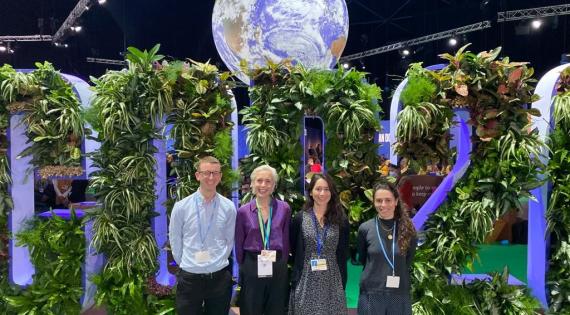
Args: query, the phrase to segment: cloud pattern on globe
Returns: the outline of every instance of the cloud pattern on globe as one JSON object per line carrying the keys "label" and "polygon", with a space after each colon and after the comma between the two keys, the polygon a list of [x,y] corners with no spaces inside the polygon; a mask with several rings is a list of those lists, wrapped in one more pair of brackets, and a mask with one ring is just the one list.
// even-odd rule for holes
{"label": "cloud pattern on globe", "polygon": [[240,72],[240,63],[242,59],[248,62],[250,67],[265,65],[267,59],[276,62],[289,58],[310,68],[330,69],[336,65],[345,47],[348,35],[348,11],[344,0],[216,0],[212,17],[212,30],[216,47],[221,58],[230,70],[236,72],[239,79],[248,84],[249,80],[246,74]]}

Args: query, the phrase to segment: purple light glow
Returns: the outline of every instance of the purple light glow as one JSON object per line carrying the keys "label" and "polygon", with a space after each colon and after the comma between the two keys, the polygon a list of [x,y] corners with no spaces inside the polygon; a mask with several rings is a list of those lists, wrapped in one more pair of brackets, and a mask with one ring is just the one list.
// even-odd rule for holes
{"label": "purple light glow", "polygon": [[464,115],[465,111],[461,113],[456,112],[456,117],[459,121],[459,132],[453,130],[454,135],[457,137],[457,159],[450,173],[444,178],[442,182],[415,215],[412,220],[416,229],[420,231],[430,215],[437,210],[440,205],[444,202],[448,194],[465,173],[470,164],[470,152],[471,150],[470,129],[466,122],[467,121],[459,116]]}
{"label": "purple light glow", "polygon": [[[71,210],[69,209],[53,209],[50,211],[46,211],[39,214],[38,215],[39,217],[44,218],[52,218],[54,215],[59,217],[65,220],[70,220],[71,218]],[[83,210],[76,209],[75,212],[77,218],[80,218],[84,217],[85,213]]]}

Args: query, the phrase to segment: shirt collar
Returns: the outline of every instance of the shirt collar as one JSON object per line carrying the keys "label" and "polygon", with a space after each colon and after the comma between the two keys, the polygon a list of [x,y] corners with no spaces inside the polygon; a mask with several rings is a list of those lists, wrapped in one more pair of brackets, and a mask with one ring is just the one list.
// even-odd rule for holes
{"label": "shirt collar", "polygon": [[[254,197],[249,203],[250,211],[253,212],[257,210],[257,207],[256,200]],[[276,198],[272,198],[272,202],[271,203],[274,210],[274,212],[277,207],[277,200]]]}
{"label": "shirt collar", "polygon": [[200,204],[203,204],[208,205],[213,203],[218,197],[218,195],[217,191],[213,198],[209,201],[206,201],[200,190],[198,188],[196,196],[197,200]]}

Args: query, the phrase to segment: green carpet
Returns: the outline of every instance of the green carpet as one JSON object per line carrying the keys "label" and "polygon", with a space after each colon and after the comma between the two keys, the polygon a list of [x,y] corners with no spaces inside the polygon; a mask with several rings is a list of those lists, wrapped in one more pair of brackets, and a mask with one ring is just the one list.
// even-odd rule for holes
{"label": "green carpet", "polygon": [[[510,274],[523,282],[527,283],[527,245],[480,245],[480,249],[479,253],[480,259],[473,264],[474,271],[469,271],[466,267],[463,272],[468,274],[475,273],[473,274],[486,273],[497,271],[502,272],[505,265],[509,266]],[[348,277],[346,291],[346,295],[348,308],[356,308],[359,294],[359,285],[360,275],[362,271],[362,266],[358,266],[352,265],[349,261],[348,268]]]}

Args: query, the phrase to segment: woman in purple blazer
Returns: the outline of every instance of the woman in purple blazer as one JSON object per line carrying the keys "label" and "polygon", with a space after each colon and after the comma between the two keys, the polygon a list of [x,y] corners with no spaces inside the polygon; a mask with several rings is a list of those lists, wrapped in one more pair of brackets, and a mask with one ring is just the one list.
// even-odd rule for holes
{"label": "woman in purple blazer", "polygon": [[251,183],[252,191],[255,196],[253,200],[239,208],[236,220],[235,243],[235,250],[240,269],[240,280],[241,288],[239,302],[241,315],[277,315],[284,314],[287,305],[288,281],[287,263],[289,254],[289,228],[291,217],[291,209],[287,203],[276,199],[272,196],[278,180],[278,176],[275,169],[267,165],[263,165],[256,168],[251,175]]}

